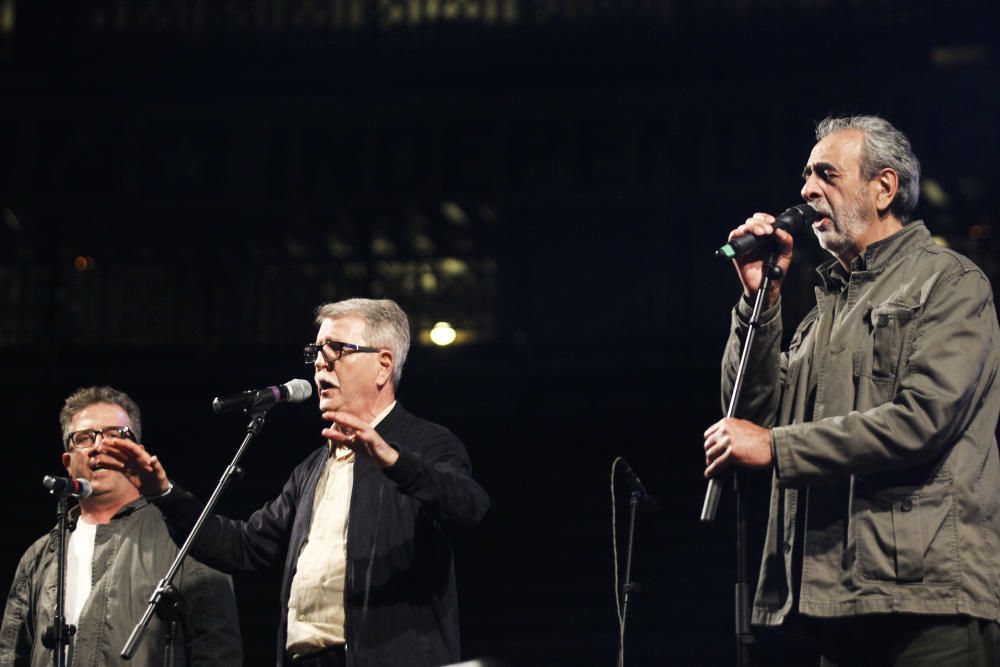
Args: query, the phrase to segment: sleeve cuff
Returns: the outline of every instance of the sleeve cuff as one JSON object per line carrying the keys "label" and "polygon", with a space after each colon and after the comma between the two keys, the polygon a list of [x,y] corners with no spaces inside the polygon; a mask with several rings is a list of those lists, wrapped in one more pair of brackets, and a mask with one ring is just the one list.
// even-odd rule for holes
{"label": "sleeve cuff", "polygon": [[[753,308],[755,299],[742,295],[736,307],[736,313],[742,324],[748,325],[753,312]],[[760,317],[760,325],[766,325],[773,321],[776,317],[780,316],[781,300],[780,296],[775,305],[762,311]]]}
{"label": "sleeve cuff", "polygon": [[146,498],[148,500],[155,500],[162,499],[169,495],[173,491],[174,487],[173,482],[168,480],[168,486],[167,490],[159,494],[151,495],[147,495]]}
{"label": "sleeve cuff", "polygon": [[394,464],[383,469],[384,474],[391,480],[400,485],[405,486],[415,481],[419,475],[421,462],[419,457],[412,453],[401,449],[393,443],[389,443],[398,451],[399,456],[397,460]]}
{"label": "sleeve cuff", "polygon": [[771,442],[775,474],[780,486],[792,486],[797,475],[791,450],[791,442],[796,425],[771,428]]}

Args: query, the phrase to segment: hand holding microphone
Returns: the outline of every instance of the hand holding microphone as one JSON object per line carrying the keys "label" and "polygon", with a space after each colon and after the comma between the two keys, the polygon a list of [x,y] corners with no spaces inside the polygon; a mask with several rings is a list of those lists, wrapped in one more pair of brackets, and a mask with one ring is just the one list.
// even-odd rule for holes
{"label": "hand holding microphone", "polygon": [[762,283],[766,254],[773,249],[777,252],[775,264],[781,275],[773,275],[767,297],[767,308],[773,307],[779,298],[782,278],[791,264],[794,244],[793,236],[817,219],[820,215],[806,203],[788,209],[777,217],[761,212],[756,213],[743,224],[731,232],[728,243],[715,253],[720,256],[733,258],[747,298],[753,298]]}

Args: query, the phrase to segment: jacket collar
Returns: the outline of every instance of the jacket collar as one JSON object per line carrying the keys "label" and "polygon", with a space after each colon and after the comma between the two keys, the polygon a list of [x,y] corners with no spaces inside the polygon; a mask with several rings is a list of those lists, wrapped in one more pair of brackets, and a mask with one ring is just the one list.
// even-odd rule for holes
{"label": "jacket collar", "polygon": [[830,259],[816,269],[828,291],[840,291],[850,280],[854,273],[866,273],[873,276],[879,274],[886,268],[911,252],[915,248],[934,242],[923,221],[917,220],[904,225],[901,230],[890,236],[870,244],[863,253],[853,260],[849,270],[845,270],[837,259]]}

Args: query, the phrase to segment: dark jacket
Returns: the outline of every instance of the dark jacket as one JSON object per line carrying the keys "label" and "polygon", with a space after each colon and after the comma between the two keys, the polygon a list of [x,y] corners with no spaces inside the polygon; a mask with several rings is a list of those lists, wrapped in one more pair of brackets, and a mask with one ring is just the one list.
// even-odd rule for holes
{"label": "dark jacket", "polygon": [[[775,471],[768,528],[753,615],[756,624],[781,624],[798,600],[798,611],[812,617],[837,617],[877,613],[958,614],[1000,620],[1000,468],[995,431],[1000,410],[1000,338],[991,287],[983,273],[965,257],[935,244],[923,224],[914,221],[892,236],[871,245],[854,262],[848,276],[834,261],[821,266],[816,308],[799,324],[786,353],[780,353],[781,321],[779,307],[763,314],[738,415],[772,428]],[[734,314],[732,334],[724,361],[724,394],[728,399],[750,308],[743,301]]]}
{"label": "dark jacket", "polygon": [[[101,667],[135,665],[158,667],[164,664],[165,623],[154,615],[132,661],[121,659],[120,653],[147,606],[151,593],[166,574],[178,551],[158,509],[141,497],[120,509],[108,524],[98,526],[95,540],[92,591],[77,623],[73,667]],[[0,632],[0,664],[4,667],[52,667],[54,653],[42,645],[43,632],[51,624],[55,605],[57,580],[56,529],[36,541],[21,558],[8,598]],[[196,667],[234,667],[242,664],[242,650],[235,598],[229,577],[187,557],[173,580],[188,606],[185,623],[191,634],[179,640],[175,654],[175,664]],[[190,661],[185,661],[184,639],[189,643]]]}
{"label": "dark jacket", "polygon": [[[397,404],[375,430],[401,454],[395,465],[383,470],[361,456],[356,458],[348,524],[345,617],[348,663],[351,667],[430,667],[460,660],[458,612],[451,540],[453,531],[477,525],[490,504],[486,492],[470,477],[470,462],[463,444],[447,429],[416,417]],[[284,562],[277,652],[279,665],[283,664],[289,593],[300,550],[309,532],[315,489],[330,450],[323,445],[297,466],[277,497],[243,521],[212,515],[192,552],[226,571],[252,571]],[[175,539],[182,539],[200,511],[201,503],[175,485],[173,492],[156,501],[176,528]]]}

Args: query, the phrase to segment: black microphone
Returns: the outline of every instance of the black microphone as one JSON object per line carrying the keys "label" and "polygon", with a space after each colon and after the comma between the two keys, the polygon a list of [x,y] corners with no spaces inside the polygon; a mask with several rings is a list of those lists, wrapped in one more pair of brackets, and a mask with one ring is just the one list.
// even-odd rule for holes
{"label": "black microphone", "polygon": [[60,497],[70,497],[82,499],[88,498],[92,494],[93,490],[91,482],[82,478],[73,479],[69,478],[50,476],[43,476],[42,485],[53,495]]}
{"label": "black microphone", "polygon": [[625,475],[627,481],[633,492],[637,493],[641,506],[650,511],[654,512],[659,509],[659,504],[655,497],[648,493],[638,476],[624,458],[620,458],[619,461]]}
{"label": "black microphone", "polygon": [[266,387],[258,390],[249,390],[241,393],[218,397],[213,400],[212,408],[216,414],[250,408],[259,409],[265,409],[282,402],[289,402],[296,403],[304,401],[312,395],[312,384],[302,379],[294,379],[282,385]]}
{"label": "black microphone", "polygon": [[[773,229],[783,229],[793,236],[801,232],[804,227],[811,224],[820,218],[820,214],[807,204],[801,204],[789,208],[778,216],[772,225]],[[751,234],[745,234],[741,237],[736,237],[716,251],[716,256],[730,258],[749,252],[771,241],[772,235],[758,236]]]}

